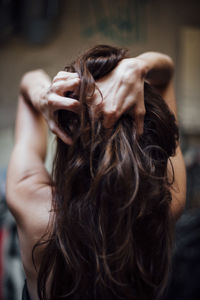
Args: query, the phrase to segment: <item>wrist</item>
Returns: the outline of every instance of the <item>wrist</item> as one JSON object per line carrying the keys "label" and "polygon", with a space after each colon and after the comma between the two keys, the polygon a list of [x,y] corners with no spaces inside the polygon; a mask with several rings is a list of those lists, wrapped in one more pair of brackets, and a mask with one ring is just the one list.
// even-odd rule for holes
{"label": "wrist", "polygon": [[146,52],[136,57],[139,59],[143,61],[146,66],[146,72],[145,79],[147,79],[148,80],[150,84],[157,86],[163,86],[167,84],[169,84],[168,83],[172,77],[174,72],[174,65],[173,61],[170,56],[157,52]]}
{"label": "wrist", "polygon": [[134,58],[126,58],[122,60],[117,68],[118,68],[118,72],[120,75],[119,77],[123,79],[123,80],[120,81],[126,83],[124,84],[130,83],[131,85],[136,81],[144,80],[145,76],[147,75],[148,69],[148,64],[144,61],[143,60],[136,57]]}
{"label": "wrist", "polygon": [[32,104],[36,110],[40,111],[41,103],[41,101],[46,93],[51,83],[50,77],[42,70],[36,70],[27,73],[23,76],[20,84],[20,92],[24,95],[25,95],[26,100]]}
{"label": "wrist", "polygon": [[45,99],[46,93],[47,95],[48,87],[42,84],[34,88],[30,91],[30,96],[31,102],[35,109],[41,113],[42,111],[42,105]]}

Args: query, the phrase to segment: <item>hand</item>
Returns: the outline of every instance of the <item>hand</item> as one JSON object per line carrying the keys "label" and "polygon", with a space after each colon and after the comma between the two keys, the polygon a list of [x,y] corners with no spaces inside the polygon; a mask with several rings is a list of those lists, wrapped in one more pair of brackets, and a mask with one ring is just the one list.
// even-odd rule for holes
{"label": "hand", "polygon": [[[127,112],[134,115],[136,123],[137,131],[138,135],[141,135],[143,132],[144,120],[145,113],[144,96],[144,80],[146,73],[146,67],[145,63],[141,60],[136,58],[130,58],[126,59],[123,59],[112,72],[96,82],[98,89],[96,89],[94,103],[96,103],[97,110],[103,112],[104,119],[103,123],[106,128],[111,128],[123,113]],[[103,97],[103,101],[98,90],[99,89]]]}
{"label": "hand", "polygon": [[72,139],[58,127],[57,116],[56,112],[61,109],[69,110],[78,113],[80,107],[80,103],[76,100],[71,98],[65,97],[64,94],[69,91],[73,91],[79,84],[80,80],[77,73],[72,73],[61,71],[54,78],[47,92],[45,91],[40,99],[39,110],[43,115],[47,122],[51,131],[59,137],[64,142],[68,144],[72,144]]}

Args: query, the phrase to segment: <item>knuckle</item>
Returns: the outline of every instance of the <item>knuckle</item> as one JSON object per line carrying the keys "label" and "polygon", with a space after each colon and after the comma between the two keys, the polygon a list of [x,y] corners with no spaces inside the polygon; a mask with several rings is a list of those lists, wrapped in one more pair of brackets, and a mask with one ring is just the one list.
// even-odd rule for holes
{"label": "knuckle", "polygon": [[66,76],[68,73],[69,72],[63,71],[59,71],[57,75],[58,76]]}
{"label": "knuckle", "polygon": [[70,79],[64,83],[65,87],[65,88],[69,90],[74,88],[78,86],[80,82],[80,79],[76,78],[75,79],[73,78],[71,79]]}
{"label": "knuckle", "polygon": [[141,110],[139,114],[139,116],[144,117],[145,115],[145,110]]}
{"label": "knuckle", "polygon": [[78,85],[80,84],[80,78],[75,78],[74,81],[75,84]]}
{"label": "knuckle", "polygon": [[56,82],[59,78],[58,74],[53,78],[52,83]]}
{"label": "knuckle", "polygon": [[131,75],[129,71],[124,72],[121,76],[121,80],[123,84],[129,85],[133,83],[133,80],[130,79],[132,79],[130,75]]}
{"label": "knuckle", "polygon": [[138,135],[141,136],[144,132],[144,128],[142,126],[138,131]]}
{"label": "knuckle", "polygon": [[60,71],[59,71],[53,79],[53,82],[55,82],[61,78],[64,77],[66,77],[67,73],[68,72]]}
{"label": "knuckle", "polygon": [[49,93],[47,99],[49,103],[53,98],[53,94],[52,91],[50,92]]}
{"label": "knuckle", "polygon": [[77,101],[72,101],[70,105],[71,108],[74,109],[78,108],[80,103]]}
{"label": "knuckle", "polygon": [[51,92],[48,96],[47,100],[47,104],[50,106],[53,106],[55,103],[54,94],[52,93]]}
{"label": "knuckle", "polygon": [[135,67],[134,72],[134,76],[138,78],[139,77],[141,76],[141,70],[139,65],[138,65],[136,66]]}
{"label": "knuckle", "polygon": [[47,96],[48,95],[52,93],[52,88],[53,84],[50,84],[52,85],[48,88],[47,92]]}
{"label": "knuckle", "polygon": [[50,105],[53,107],[56,106],[57,102],[56,100],[52,100]]}
{"label": "knuckle", "polygon": [[104,115],[111,118],[115,118],[116,116],[116,112],[115,108],[111,107],[113,108],[104,108]]}
{"label": "knuckle", "polygon": [[136,110],[136,114],[140,117],[144,117],[144,116],[146,112],[145,107],[140,107]]}
{"label": "knuckle", "polygon": [[52,87],[52,91],[56,93],[59,92],[60,88],[60,83],[56,82],[54,83],[53,83]]}

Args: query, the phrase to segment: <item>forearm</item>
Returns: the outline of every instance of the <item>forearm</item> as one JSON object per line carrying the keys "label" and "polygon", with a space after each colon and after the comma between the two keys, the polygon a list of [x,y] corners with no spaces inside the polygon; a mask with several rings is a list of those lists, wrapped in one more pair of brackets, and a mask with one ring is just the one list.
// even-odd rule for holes
{"label": "forearm", "polygon": [[50,79],[44,71],[40,70],[37,70],[26,73],[23,77],[20,84],[20,91],[16,118],[15,135],[15,145],[18,147],[23,147],[24,151],[34,152],[43,160],[45,159],[47,144],[47,140],[48,130],[47,125],[40,111],[40,109],[42,98],[45,94],[50,84]]}
{"label": "forearm", "polygon": [[167,55],[156,52],[146,52],[136,57],[144,62],[145,75],[145,79],[152,85],[158,88],[163,88],[168,84],[171,79],[173,75],[174,69],[174,64],[171,58]]}
{"label": "forearm", "polygon": [[[186,170],[183,155],[181,151],[180,145],[178,145],[175,156],[170,158],[170,160],[168,163],[168,172],[169,180],[173,179],[175,180],[173,184],[170,188],[171,193],[172,197],[171,207],[171,211],[175,221],[180,217],[183,211],[185,206],[186,196]],[[173,165],[173,169],[172,171],[172,167]]]}
{"label": "forearm", "polygon": [[47,143],[48,135],[48,127],[45,120],[39,112],[34,109],[32,105],[26,101],[22,95],[19,95],[17,111],[16,117],[15,132],[15,147],[23,148],[25,152],[33,152],[44,161],[46,156]]}
{"label": "forearm", "polygon": [[174,70],[174,64],[171,58],[167,55],[156,52],[147,52],[138,56],[137,58],[143,62],[142,68],[144,69],[143,73],[145,74],[145,80],[154,87],[159,94],[160,94],[167,104],[172,112],[173,112],[177,120],[176,99],[173,84],[173,79],[172,81]]}
{"label": "forearm", "polygon": [[[17,220],[18,224],[23,222],[22,218],[25,208],[29,202],[33,208],[31,203],[35,200],[33,190],[37,192],[42,187],[48,184],[49,180],[48,174],[45,168],[44,163],[46,155],[48,131],[47,124],[42,116],[33,106],[30,100],[25,99],[22,93],[19,94],[15,130],[15,142],[8,168],[7,177],[6,191],[7,203],[9,208]],[[29,191],[29,194],[26,192]]]}

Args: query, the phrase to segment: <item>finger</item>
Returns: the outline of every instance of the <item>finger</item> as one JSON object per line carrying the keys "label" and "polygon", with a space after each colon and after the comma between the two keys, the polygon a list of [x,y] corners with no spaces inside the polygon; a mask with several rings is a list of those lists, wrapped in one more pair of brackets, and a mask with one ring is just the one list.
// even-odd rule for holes
{"label": "finger", "polygon": [[103,101],[103,109],[104,119],[104,123],[106,127],[113,126],[117,119],[131,107],[129,106],[133,106],[133,97],[132,93],[131,96],[129,90],[125,90],[120,87],[116,90],[118,91],[113,94],[111,92],[111,95],[107,99]]}
{"label": "finger", "polygon": [[104,118],[103,116],[103,126],[108,129],[111,128],[112,128],[112,127],[115,123],[117,121],[118,117],[115,110],[111,111],[113,110],[109,111],[107,111],[105,112],[104,110],[103,114]]}
{"label": "finger", "polygon": [[104,125],[107,129],[108,128],[112,127],[121,116],[122,115],[130,110],[130,106],[133,106],[132,101],[133,103],[133,97],[132,95],[130,96],[119,94],[116,98],[115,102],[111,102],[109,103],[107,102],[103,109],[104,121]]}
{"label": "finger", "polygon": [[48,104],[52,109],[54,111],[61,109],[69,110],[73,112],[78,113],[80,110],[80,102],[74,99],[66,97],[61,96],[54,93],[50,93],[48,97]]}
{"label": "finger", "polygon": [[51,88],[51,92],[56,93],[60,95],[62,95],[66,92],[69,91],[73,91],[78,85],[79,87],[80,81],[79,77],[74,79],[66,80],[62,80],[56,81],[52,84]]}
{"label": "finger", "polygon": [[67,80],[72,79],[79,78],[78,74],[76,73],[61,71],[59,72],[58,73],[53,79],[53,83],[54,82],[61,80]]}
{"label": "finger", "polygon": [[143,106],[141,106],[135,110],[134,115],[135,115],[136,129],[137,135],[139,136],[143,134],[144,126],[144,122],[145,112],[146,114],[145,107]]}
{"label": "finger", "polygon": [[103,120],[103,126],[106,128],[111,128],[117,120],[118,116],[119,118],[118,109],[118,105],[117,100],[115,103],[112,96],[109,100],[111,101],[103,101],[103,102],[100,107],[102,108]]}
{"label": "finger", "polygon": [[136,132],[138,136],[141,136],[143,134],[144,128],[144,117],[140,117],[135,120],[136,124]]}
{"label": "finger", "polygon": [[57,124],[53,121],[50,121],[49,123],[49,127],[51,131],[52,132],[57,136],[65,143],[69,145],[72,145],[73,142],[71,137],[70,137],[59,128]]}

